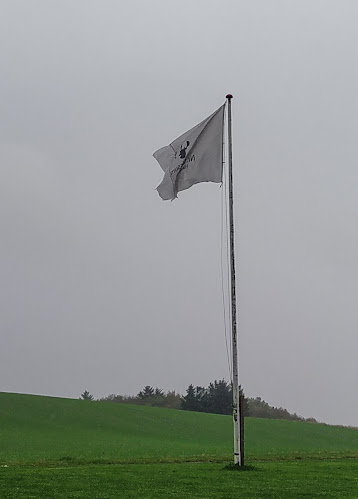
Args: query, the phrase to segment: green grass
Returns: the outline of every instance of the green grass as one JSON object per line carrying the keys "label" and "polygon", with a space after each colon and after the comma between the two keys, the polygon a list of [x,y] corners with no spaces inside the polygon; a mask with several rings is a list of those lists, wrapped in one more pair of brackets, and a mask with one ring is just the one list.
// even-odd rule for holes
{"label": "green grass", "polygon": [[358,484],[358,460],[342,460],[335,461],[291,461],[257,463],[246,471],[234,471],[225,469],[223,465],[210,463],[176,464],[97,465],[36,468],[37,467],[18,467],[0,468],[0,498],[5,499],[58,498],[74,499],[151,498],[217,498],[228,499],[232,498],[257,499],[284,498],[291,499],[296,497],[309,499],[322,497],[335,499],[340,498],[344,499],[357,498]]}
{"label": "green grass", "polygon": [[[98,463],[182,462],[203,461],[229,462],[232,455],[232,417],[218,415],[127,405],[4,393],[0,393],[0,464],[51,463]],[[292,458],[358,457],[358,431],[353,429],[298,422],[246,418],[245,448],[247,461]]]}
{"label": "green grass", "polygon": [[26,395],[0,393],[0,499],[26,499],[61,498],[66,499],[159,498],[223,498],[265,499],[288,498],[335,498],[349,499],[358,497],[358,430],[307,423],[247,418],[245,425],[246,436],[245,455],[247,467],[242,470],[232,466],[232,417],[109,403],[102,403]]}

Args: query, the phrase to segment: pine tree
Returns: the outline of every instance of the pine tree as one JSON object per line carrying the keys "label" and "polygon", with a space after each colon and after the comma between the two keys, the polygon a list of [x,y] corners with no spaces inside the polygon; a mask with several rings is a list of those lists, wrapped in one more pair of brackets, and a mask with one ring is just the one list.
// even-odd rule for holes
{"label": "pine tree", "polygon": [[185,410],[196,411],[200,411],[198,401],[196,395],[196,391],[193,385],[191,384],[190,384],[186,391],[186,396],[182,397],[181,402],[181,409]]}
{"label": "pine tree", "polygon": [[94,396],[89,392],[86,389],[81,395],[80,399],[85,400],[93,401],[94,400]]}
{"label": "pine tree", "polygon": [[137,396],[137,397],[143,400],[149,399],[150,398],[154,396],[155,392],[153,388],[151,386],[147,385],[146,385],[142,391],[141,390]]}

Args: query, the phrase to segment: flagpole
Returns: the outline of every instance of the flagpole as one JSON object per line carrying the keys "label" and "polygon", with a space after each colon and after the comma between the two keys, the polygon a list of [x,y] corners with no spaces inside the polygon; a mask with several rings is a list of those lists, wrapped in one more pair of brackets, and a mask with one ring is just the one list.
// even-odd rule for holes
{"label": "flagpole", "polygon": [[240,400],[238,376],[238,360],[237,337],[236,306],[236,290],[235,267],[234,214],[233,216],[233,185],[232,162],[232,129],[231,104],[232,94],[226,95],[228,107],[228,155],[229,209],[230,241],[231,296],[231,314],[232,336],[233,384],[233,414],[234,436],[234,465],[243,466],[243,454],[240,419]]}

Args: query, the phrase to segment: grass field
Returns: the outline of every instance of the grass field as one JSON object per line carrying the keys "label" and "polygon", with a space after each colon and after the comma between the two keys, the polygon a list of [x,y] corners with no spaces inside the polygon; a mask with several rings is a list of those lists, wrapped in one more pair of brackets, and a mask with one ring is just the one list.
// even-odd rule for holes
{"label": "grass field", "polygon": [[358,430],[306,423],[246,418],[245,451],[247,468],[243,471],[232,470],[226,466],[231,462],[232,448],[232,422],[231,417],[145,407],[14,394],[0,393],[0,498],[48,498],[181,497],[340,497],[345,498],[358,497]]}
{"label": "grass field", "polygon": [[1,498],[12,499],[49,498],[60,498],[77,499],[81,498],[101,499],[124,498],[220,498],[224,499],[235,498],[288,498],[305,497],[310,499],[318,497],[350,499],[358,497],[358,462],[354,460],[342,460],[333,461],[290,461],[258,463],[247,471],[239,472],[225,469],[222,464],[208,463],[176,464],[167,464],[97,465],[35,468],[31,467],[14,467],[0,470],[0,490]]}

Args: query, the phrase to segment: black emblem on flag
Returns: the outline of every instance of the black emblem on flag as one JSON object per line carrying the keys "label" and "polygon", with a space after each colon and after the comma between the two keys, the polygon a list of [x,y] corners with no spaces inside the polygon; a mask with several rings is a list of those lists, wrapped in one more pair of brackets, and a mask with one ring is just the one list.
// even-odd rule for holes
{"label": "black emblem on flag", "polygon": [[[186,151],[190,144],[190,142],[188,141],[186,141],[186,144],[182,144],[180,147],[179,157],[182,159],[185,159],[186,155]],[[182,146],[184,145],[184,147]]]}

